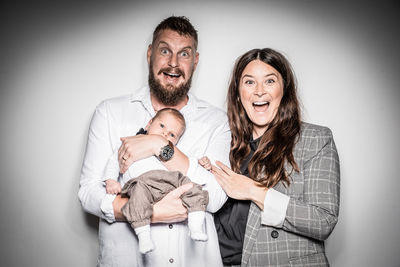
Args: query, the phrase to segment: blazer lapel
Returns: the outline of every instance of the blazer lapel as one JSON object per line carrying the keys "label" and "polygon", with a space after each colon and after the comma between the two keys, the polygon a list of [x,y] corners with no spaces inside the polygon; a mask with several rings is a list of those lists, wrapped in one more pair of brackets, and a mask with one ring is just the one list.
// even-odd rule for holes
{"label": "blazer lapel", "polygon": [[249,258],[255,242],[257,235],[259,229],[261,224],[261,211],[259,207],[252,202],[251,202],[248,216],[246,229],[245,232],[245,237],[243,247],[242,255],[241,266],[247,266]]}

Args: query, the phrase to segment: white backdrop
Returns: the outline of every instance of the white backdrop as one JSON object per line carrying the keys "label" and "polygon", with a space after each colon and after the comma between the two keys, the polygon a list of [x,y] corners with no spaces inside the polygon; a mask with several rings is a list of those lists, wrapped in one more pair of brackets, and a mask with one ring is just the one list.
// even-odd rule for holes
{"label": "white backdrop", "polygon": [[200,62],[194,78],[192,92],[224,110],[228,82],[235,59],[249,49],[271,47],[284,53],[292,63],[298,80],[304,121],[328,126],[332,129],[341,161],[341,206],[338,224],[327,242],[327,254],[332,266],[399,266],[400,239],[399,158],[400,115],[399,102],[399,21],[396,17],[399,10],[396,4],[384,3],[348,2],[344,4],[316,1],[204,1],[161,1],[143,4],[125,2],[59,3],[51,6],[37,3],[17,6],[9,5],[5,10],[7,15],[3,16],[0,73],[1,172],[0,205],[1,212],[0,229],[1,239],[0,266],[95,266],[97,254],[97,218],[83,212],[77,197],[80,171],[90,119],[96,105],[103,99],[130,93],[147,82],[146,47],[150,43],[152,30],[162,19],[173,14],[187,16],[199,31]]}

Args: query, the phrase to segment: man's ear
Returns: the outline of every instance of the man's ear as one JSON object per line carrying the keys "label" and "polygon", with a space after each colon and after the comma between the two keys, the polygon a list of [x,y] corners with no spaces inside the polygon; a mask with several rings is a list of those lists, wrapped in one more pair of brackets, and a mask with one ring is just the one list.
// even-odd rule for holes
{"label": "man's ear", "polygon": [[149,65],[150,63],[152,52],[152,45],[151,43],[148,47],[147,52],[147,61]]}
{"label": "man's ear", "polygon": [[195,57],[193,70],[196,70],[197,65],[199,61],[199,54],[200,53],[196,52]]}

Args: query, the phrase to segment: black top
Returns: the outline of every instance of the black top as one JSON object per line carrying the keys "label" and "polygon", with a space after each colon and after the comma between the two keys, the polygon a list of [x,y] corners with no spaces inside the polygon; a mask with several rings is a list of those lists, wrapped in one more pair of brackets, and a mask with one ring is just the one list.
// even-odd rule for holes
{"label": "black top", "polygon": [[[247,200],[239,200],[228,198],[227,202],[224,205],[218,212],[214,214],[214,221],[218,236],[220,251],[224,265],[240,265],[241,263],[243,245],[246,227],[247,219],[251,201]],[[242,174],[248,177],[248,164],[259,144],[260,138],[254,140],[250,140],[250,145],[251,149],[250,153],[242,163],[240,169]]]}

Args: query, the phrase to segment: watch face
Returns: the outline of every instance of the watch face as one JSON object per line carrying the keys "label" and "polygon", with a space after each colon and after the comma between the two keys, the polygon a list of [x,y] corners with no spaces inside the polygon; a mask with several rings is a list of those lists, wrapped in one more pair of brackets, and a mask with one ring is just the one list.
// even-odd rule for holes
{"label": "watch face", "polygon": [[167,161],[171,159],[174,153],[174,149],[170,146],[168,145],[164,147],[163,148],[160,154],[160,158],[165,161]]}

